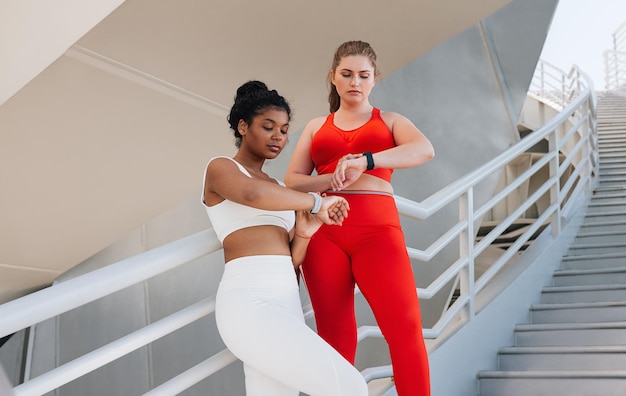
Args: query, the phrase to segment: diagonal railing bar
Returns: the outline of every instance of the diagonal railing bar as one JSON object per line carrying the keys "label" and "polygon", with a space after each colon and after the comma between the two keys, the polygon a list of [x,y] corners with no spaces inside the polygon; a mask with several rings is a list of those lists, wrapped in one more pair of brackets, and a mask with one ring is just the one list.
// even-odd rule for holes
{"label": "diagonal railing bar", "polygon": [[215,251],[221,249],[212,229],[209,229],[138,255],[43,289],[20,298],[0,305],[0,318],[6,318],[0,322],[0,338],[9,335],[25,328],[74,309],[148,279]]}
{"label": "diagonal railing bar", "polygon": [[485,288],[488,283],[508,262],[531,237],[534,234],[547,222],[552,213],[554,213],[557,209],[557,205],[551,205],[542,215],[538,217],[536,221],[532,223],[530,227],[525,231],[522,234],[505,252],[505,253],[496,260],[490,268],[486,270],[484,274],[480,277],[476,283],[476,292],[478,292]]}
{"label": "diagonal railing bar", "polygon": [[16,395],[32,396],[43,395],[71,381],[97,369],[133,351],[181,328],[213,312],[215,307],[215,299],[211,296],[147,326],[133,332],[97,349],[47,372],[15,388]]}
{"label": "diagonal railing bar", "polygon": [[142,396],[153,396],[176,395],[180,393],[232,363],[238,359],[227,349],[225,349],[168,381],[154,388]]}

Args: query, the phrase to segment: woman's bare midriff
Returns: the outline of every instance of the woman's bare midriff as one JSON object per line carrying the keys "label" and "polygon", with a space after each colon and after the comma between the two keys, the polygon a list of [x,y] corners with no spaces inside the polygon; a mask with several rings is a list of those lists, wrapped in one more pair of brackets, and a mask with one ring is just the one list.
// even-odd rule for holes
{"label": "woman's bare midriff", "polygon": [[284,228],[270,225],[263,225],[261,226],[248,227],[234,232],[226,237],[223,242],[225,263],[240,257],[262,255],[291,255],[289,239],[289,234]]}
{"label": "woman's bare midriff", "polygon": [[393,188],[391,184],[384,180],[376,176],[371,175],[367,174],[362,174],[357,181],[344,189],[347,190],[377,191],[385,192],[393,194]]}

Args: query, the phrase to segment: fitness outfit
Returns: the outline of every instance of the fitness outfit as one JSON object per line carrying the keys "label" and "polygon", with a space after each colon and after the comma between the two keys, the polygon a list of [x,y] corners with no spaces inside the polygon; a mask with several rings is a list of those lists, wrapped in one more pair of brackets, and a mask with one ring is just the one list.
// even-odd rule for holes
{"label": "fitness outfit", "polygon": [[[367,385],[361,374],[335,350],[318,336],[305,322],[300,299],[299,288],[290,256],[276,255],[257,255],[238,258],[227,262],[217,291],[215,313],[218,330],[222,339],[231,352],[244,362],[246,396],[298,396],[301,391],[311,396],[366,396],[368,392]],[[221,243],[228,234],[246,227],[262,225],[276,225],[289,231],[295,226],[295,211],[268,211],[254,208],[225,200],[211,207],[204,205]],[[240,171],[250,177],[249,173],[237,162]]]}
{"label": "fitness outfit", "polygon": [[[370,306],[378,324],[389,346],[397,393],[402,396],[430,396],[430,383],[427,351],[424,343],[420,310],[412,268],[394,197],[389,193],[374,191],[348,191],[326,193],[344,196],[348,200],[350,207],[349,215],[340,228],[323,225],[311,239],[302,268],[314,311],[318,333],[348,360],[354,364],[357,345],[357,330],[354,306],[354,288],[356,283]],[[330,114],[324,124],[314,135],[311,146],[311,155],[318,174],[333,173],[339,159],[345,154],[369,151],[374,153],[394,147],[393,135],[380,116],[380,111],[375,108],[369,121],[358,129],[344,132],[333,124],[334,114]],[[364,172],[390,181],[392,169],[375,169]]]}

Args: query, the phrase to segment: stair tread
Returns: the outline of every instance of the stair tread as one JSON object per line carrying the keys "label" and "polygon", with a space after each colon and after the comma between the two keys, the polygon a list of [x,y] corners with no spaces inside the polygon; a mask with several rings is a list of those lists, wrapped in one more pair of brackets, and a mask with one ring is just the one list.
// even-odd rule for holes
{"label": "stair tread", "polygon": [[560,323],[548,323],[526,324],[520,324],[516,325],[515,330],[516,332],[537,331],[549,331],[572,330],[582,330],[615,329],[626,329],[626,321],[618,321],[614,322],[594,322]]}
{"label": "stair tread", "polygon": [[622,232],[604,231],[593,231],[589,232],[580,232],[577,234],[577,238],[591,237],[596,236],[605,236],[624,235],[626,238],[626,231]]}
{"label": "stair tread", "polygon": [[589,308],[610,307],[626,307],[626,301],[609,301],[607,302],[601,301],[599,302],[583,302],[561,303],[544,303],[532,304],[530,309],[535,311],[542,310],[567,309]]}
{"label": "stair tread", "polygon": [[592,285],[578,285],[556,286],[547,286],[542,289],[542,292],[550,293],[557,292],[570,292],[585,291],[608,290],[615,290],[626,289],[626,284],[596,284]]}
{"label": "stair tread", "polygon": [[626,221],[622,220],[615,220],[613,221],[598,222],[588,223],[584,223],[580,226],[583,227],[590,227],[607,226],[611,226],[615,225],[617,226],[626,224]]}
{"label": "stair tread", "polygon": [[[618,247],[626,247],[626,243],[612,243],[608,242],[610,243],[575,243],[571,245],[570,244],[570,249],[582,249],[597,248]],[[626,254],[626,250],[624,253]]]}
{"label": "stair tread", "polygon": [[596,217],[611,216],[623,215],[626,215],[626,210],[621,210],[617,211],[611,211],[591,212],[590,214],[588,211],[584,218]]}
{"label": "stair tread", "polygon": [[485,378],[489,377],[492,378],[594,378],[598,379],[603,378],[622,378],[626,379],[626,370],[590,370],[539,370],[517,371],[509,371],[491,370],[479,371],[478,376]]}
{"label": "stair tread", "polygon": [[[598,274],[617,273],[626,272],[626,266],[621,266],[619,267],[605,267],[586,269],[561,269],[554,271],[554,276],[588,275],[593,274]],[[611,254],[607,253],[607,254],[588,255],[574,256],[566,256],[569,258],[577,258],[581,257],[588,258],[616,257],[626,257],[626,253],[619,253]]]}
{"label": "stair tread", "polygon": [[626,354],[626,345],[587,345],[585,346],[517,346],[503,347],[499,349],[499,353],[508,354],[562,354],[585,353],[595,352],[596,353],[622,353]]}

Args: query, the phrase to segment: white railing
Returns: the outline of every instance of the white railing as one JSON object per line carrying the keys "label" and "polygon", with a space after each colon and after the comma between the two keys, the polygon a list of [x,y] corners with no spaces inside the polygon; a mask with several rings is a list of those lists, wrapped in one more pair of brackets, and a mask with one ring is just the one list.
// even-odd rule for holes
{"label": "white railing", "polygon": [[624,22],[616,29],[612,35],[613,43],[613,49],[604,51],[605,73],[605,86],[606,90],[614,90],[622,88],[626,85],[626,22]]}
{"label": "white railing", "polygon": [[[404,217],[422,222],[455,202],[459,209],[458,221],[442,233],[437,240],[425,249],[407,248],[412,259],[427,262],[447,247],[455,247],[459,254],[455,261],[427,287],[418,290],[421,299],[429,299],[450,285],[450,281],[458,281],[460,295],[453,304],[446,308],[434,327],[422,329],[426,338],[437,339],[455,318],[461,317],[465,323],[476,316],[475,298],[513,256],[519,254],[522,247],[544,224],[550,224],[553,234],[559,234],[562,220],[567,219],[576,199],[591,188],[598,163],[595,112],[595,98],[590,79],[576,67],[568,75],[547,73],[548,66],[541,62],[537,69],[539,87],[551,87],[535,92],[547,94],[545,100],[552,102],[557,100],[562,111],[547,123],[480,168],[437,192],[419,203],[397,196],[398,207]],[[220,249],[220,245],[210,229],[89,273],[52,286],[0,306],[0,337],[6,336],[165,272]],[[69,382],[213,312],[215,299],[208,298],[123,337],[111,343],[16,386],[13,391],[20,396],[45,394]],[[531,206],[541,197],[549,194],[549,205],[477,280],[474,275],[475,259]],[[549,141],[549,149],[542,158],[484,203],[476,205],[473,192],[483,180],[501,172],[505,166],[543,140]],[[539,188],[524,199],[495,227],[477,242],[475,224],[542,167],[549,167],[549,176]],[[232,363],[236,358],[227,350],[223,350],[147,393],[151,395],[175,395]],[[367,380],[391,376],[391,366],[366,368],[362,373]],[[371,337],[383,337],[377,327],[365,326],[359,329],[359,340]],[[561,148],[566,145],[569,153],[564,160]],[[305,307],[306,315],[311,315],[311,307]]]}
{"label": "white railing", "polygon": [[[580,77],[578,68],[572,68],[569,74],[565,72],[556,66],[544,61],[540,61],[537,66],[530,85],[528,94],[548,104],[556,109],[560,110],[572,101],[572,99],[580,95],[583,81]],[[591,83],[586,83],[587,87]]]}

